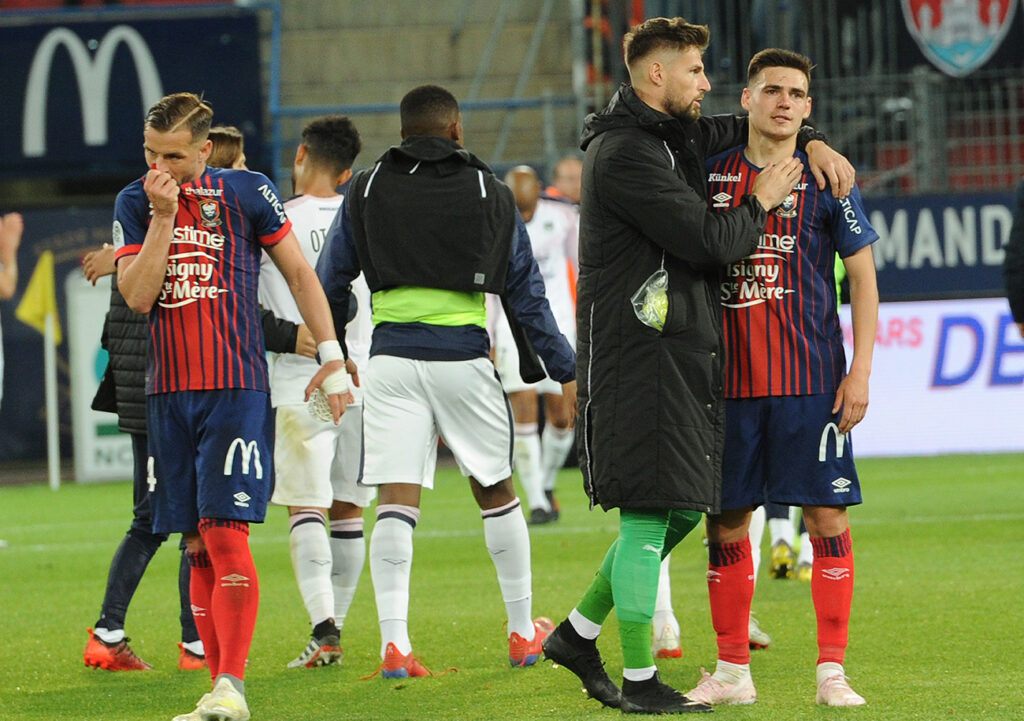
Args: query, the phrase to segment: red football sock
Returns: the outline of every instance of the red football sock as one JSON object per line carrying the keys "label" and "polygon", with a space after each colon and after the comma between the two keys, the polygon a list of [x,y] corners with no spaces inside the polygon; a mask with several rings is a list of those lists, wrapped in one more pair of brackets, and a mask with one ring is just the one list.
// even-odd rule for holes
{"label": "red football sock", "polygon": [[211,598],[215,577],[208,553],[204,550],[197,553],[188,552],[187,556],[190,568],[190,601],[196,627],[203,644],[206,661],[212,677],[216,677],[219,660],[218,642],[211,612]]}
{"label": "red football sock", "polygon": [[750,664],[749,635],[749,615],[754,588],[751,549],[749,538],[733,543],[709,543],[709,570],[707,575],[712,621],[717,635],[718,659],[735,664]]}
{"label": "red football sock", "polygon": [[257,574],[248,543],[249,528],[246,522],[211,519],[201,519],[199,529],[213,565],[215,579],[211,601],[211,610],[219,647],[218,674],[228,673],[240,679],[244,679],[245,663],[251,643],[258,609],[259,595]]}
{"label": "red football sock", "polygon": [[848,629],[854,582],[854,562],[850,532],[848,527],[841,535],[829,538],[811,538],[814,554],[811,590],[817,621],[817,630],[819,653],[818,663],[831,662],[842,664],[848,639]]}

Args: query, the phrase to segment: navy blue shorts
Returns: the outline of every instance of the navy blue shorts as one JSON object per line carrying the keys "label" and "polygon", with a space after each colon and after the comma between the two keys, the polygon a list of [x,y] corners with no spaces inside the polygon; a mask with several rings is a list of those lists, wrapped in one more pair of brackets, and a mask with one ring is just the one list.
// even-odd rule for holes
{"label": "navy blue shorts", "polygon": [[762,505],[767,501],[790,505],[843,506],[860,504],[862,500],[850,435],[842,436],[837,429],[841,414],[831,414],[834,395],[822,395],[772,397],[726,400],[726,436],[723,460],[722,510],[734,510]]}
{"label": "navy blue shorts", "polygon": [[262,523],[273,488],[274,417],[268,393],[229,388],[225,390],[186,391],[147,396],[149,454],[153,465],[150,482],[154,533],[195,532],[201,517]]}

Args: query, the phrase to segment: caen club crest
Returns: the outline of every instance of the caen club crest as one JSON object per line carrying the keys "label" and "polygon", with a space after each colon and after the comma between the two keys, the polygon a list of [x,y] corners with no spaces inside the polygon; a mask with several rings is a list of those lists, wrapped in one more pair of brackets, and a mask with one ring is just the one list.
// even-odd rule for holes
{"label": "caen club crest", "polygon": [[201,224],[205,227],[216,227],[220,225],[221,221],[218,202],[214,200],[201,200],[199,204]]}
{"label": "caen club crest", "polygon": [[1012,23],[1017,7],[1017,0],[900,0],[907,28],[928,60],[945,73],[954,77],[967,76],[985,64],[1001,45]]}
{"label": "caen club crest", "polygon": [[776,211],[777,216],[784,218],[791,218],[796,216],[797,212],[797,197],[795,193],[790,193],[777,208]]}

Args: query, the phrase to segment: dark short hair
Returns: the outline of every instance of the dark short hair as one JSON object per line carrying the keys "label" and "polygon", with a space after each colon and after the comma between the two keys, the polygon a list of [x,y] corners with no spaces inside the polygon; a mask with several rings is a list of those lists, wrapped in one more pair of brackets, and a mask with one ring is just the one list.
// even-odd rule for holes
{"label": "dark short hair", "polygon": [[145,126],[159,132],[176,132],[186,125],[191,133],[194,145],[206,141],[212,121],[213,110],[202,97],[190,92],[183,92],[165,96],[150,108],[145,118]]}
{"label": "dark short hair", "polygon": [[344,171],[352,167],[356,157],[361,150],[361,141],[359,133],[351,119],[343,115],[329,115],[310,120],[303,128],[301,136],[311,162],[315,165],[328,169],[332,175],[339,175]]}
{"label": "dark short hair", "polygon": [[400,102],[400,114],[403,135],[424,135],[441,134],[453,123],[457,121],[459,116],[459,105],[454,95],[443,87],[428,84],[417,87],[407,93]]}
{"label": "dark short hair", "polygon": [[626,65],[631,66],[651,53],[666,48],[680,52],[690,48],[697,48],[702,54],[709,44],[709,26],[690,24],[683,17],[669,18],[660,17],[649,19],[631,28],[623,37],[623,49]]}
{"label": "dark short hair", "polygon": [[244,135],[234,126],[221,125],[213,127],[209,130],[208,137],[212,142],[211,154],[207,160],[207,166],[223,168],[231,168],[242,153],[244,148]]}
{"label": "dark short hair", "polygon": [[760,51],[753,56],[748,65],[747,76],[747,83],[751,82],[760,72],[769,67],[784,67],[796,69],[801,71],[806,75],[809,85],[813,66],[809,58],[796,52],[784,49],[774,48],[769,48]]}

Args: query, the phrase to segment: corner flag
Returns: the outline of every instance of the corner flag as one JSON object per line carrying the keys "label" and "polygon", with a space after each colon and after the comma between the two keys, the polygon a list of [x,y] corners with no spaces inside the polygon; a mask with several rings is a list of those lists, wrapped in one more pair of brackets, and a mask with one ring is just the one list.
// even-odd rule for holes
{"label": "corner flag", "polygon": [[45,335],[47,315],[53,315],[53,338],[56,345],[61,344],[62,336],[57,307],[55,285],[54,259],[52,251],[47,250],[42,253],[31,276],[21,301],[15,311],[15,317]]}

